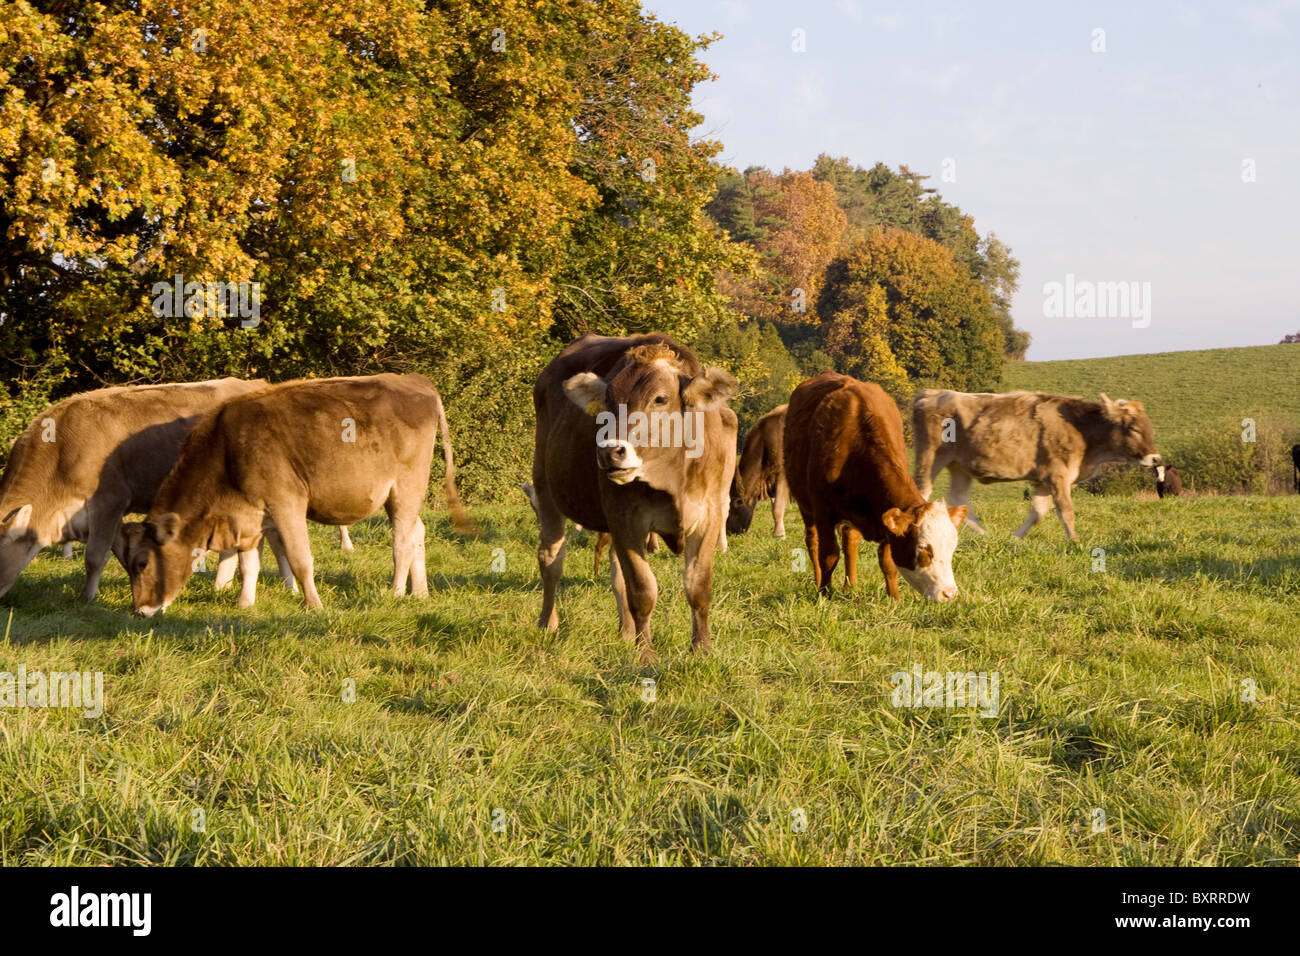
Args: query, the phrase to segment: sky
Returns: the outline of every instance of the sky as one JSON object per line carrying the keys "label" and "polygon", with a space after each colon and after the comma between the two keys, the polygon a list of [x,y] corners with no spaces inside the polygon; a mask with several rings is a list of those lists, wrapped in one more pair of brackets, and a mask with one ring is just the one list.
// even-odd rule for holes
{"label": "sky", "polygon": [[823,151],[868,168],[878,161],[930,175],[927,184],[974,217],[980,235],[994,231],[1021,262],[1020,289],[1012,305],[1016,324],[1034,335],[1028,359],[1045,360],[1275,343],[1300,329],[1300,0],[1237,5],[1157,0],[1129,4],[1073,3],[896,4],[838,0],[780,3],[755,0],[643,0],[644,8],[691,34],[722,33],[700,57],[719,78],[696,89],[695,107],[705,118],[696,134],[723,142],[719,160],[735,168],[807,169]]}

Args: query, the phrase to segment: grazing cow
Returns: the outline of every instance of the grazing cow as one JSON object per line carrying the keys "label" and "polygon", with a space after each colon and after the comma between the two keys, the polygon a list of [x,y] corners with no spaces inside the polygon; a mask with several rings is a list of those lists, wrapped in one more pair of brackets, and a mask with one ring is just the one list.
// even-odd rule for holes
{"label": "grazing cow", "polygon": [[[147,511],[179,454],[183,441],[200,417],[229,399],[267,388],[266,381],[228,378],[198,383],[106,388],[73,396],[43,411],[14,444],[0,483],[0,596],[8,591],[24,568],[42,548],[60,543],[85,542],[86,578],[80,595],[93,600],[124,514]],[[233,578],[235,554],[224,554],[217,581],[222,587]]]}
{"label": "grazing cow", "polygon": [[280,534],[292,574],[300,581],[308,608],[320,608],[306,521],[348,526],[385,507],[393,529],[394,593],[404,594],[408,577],[413,595],[427,596],[423,524],[419,515],[426,491],[433,452],[439,430],[443,439],[447,496],[457,528],[469,528],[455,490],[451,442],[440,395],[423,375],[384,375],[293,381],[227,402],[200,420],[186,441],[175,466],[162,485],[145,521],[122,526],[122,555],[131,578],[135,611],[148,617],[170,606],[192,573],[191,555],[204,549],[237,549],[246,580],[256,579],[259,543],[268,520]]}
{"label": "grazing cow", "polygon": [[[1152,426],[1140,401],[1111,400],[1102,393],[1100,402],[1035,392],[971,393],[929,389],[920,391],[914,399],[915,479],[922,494],[929,497],[934,477],[944,468],[950,469],[949,500],[969,507],[969,491],[972,477],[982,483],[1026,480],[1033,483],[1034,492],[1029,515],[1013,536],[1022,540],[1054,503],[1069,540],[1077,541],[1070,489],[1075,483],[1091,476],[1100,464],[1112,460],[1135,462],[1148,467],[1161,463],[1155,449]],[[966,523],[980,534],[985,531],[972,509]]]}
{"label": "grazing cow", "polygon": [[659,533],[674,552],[685,554],[684,590],[692,610],[692,647],[701,653],[712,645],[708,622],[714,552],[723,533],[735,464],[738,420],[726,404],[737,381],[722,369],[702,367],[694,353],[659,333],[621,338],[586,335],[570,344],[541,372],[533,392],[537,419],[532,479],[540,530],[538,556],[544,591],[539,627],[558,630],[555,594],[562,571],[566,517],[594,531],[612,534],[611,580],[618,606],[621,636],[637,642],[643,664],[657,659],[648,625],[658,587],[645,556],[645,539],[651,531]]}
{"label": "grazing cow", "polygon": [[862,537],[878,543],[878,559],[890,598],[898,600],[898,573],[927,600],[948,601],[958,596],[951,561],[958,538],[957,529],[968,511],[964,506],[949,508],[942,502],[927,503],[907,471],[901,416],[894,401],[879,386],[829,371],[802,383],[791,393],[783,446],[787,482],[804,521],[806,543],[813,566],[815,585],[822,594],[829,594],[832,574],[840,556],[835,531],[841,532],[846,559],[847,587],[856,586],[857,547]]}
{"label": "grazing cow", "polygon": [[1177,496],[1181,495],[1183,488],[1179,471],[1173,465],[1156,464],[1153,469],[1156,479],[1156,488],[1158,495],[1161,499],[1167,496]]}
{"label": "grazing cow", "polygon": [[1297,493],[1300,493],[1300,444],[1297,444],[1292,447],[1291,452],[1294,470],[1295,488]]}
{"label": "grazing cow", "polygon": [[783,440],[787,406],[783,404],[760,418],[746,435],[738,462],[731,492],[731,502],[727,525],[728,532],[734,534],[744,533],[750,528],[756,504],[764,498],[771,498],[775,537],[785,539],[784,515],[788,500],[789,491],[783,467]]}

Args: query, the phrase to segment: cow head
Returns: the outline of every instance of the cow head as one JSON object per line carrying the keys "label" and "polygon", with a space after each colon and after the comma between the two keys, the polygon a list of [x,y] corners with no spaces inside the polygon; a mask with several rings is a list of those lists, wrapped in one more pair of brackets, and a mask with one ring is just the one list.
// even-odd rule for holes
{"label": "cow head", "polygon": [[1166,469],[1165,465],[1161,464],[1156,464],[1153,469],[1157,481],[1162,483],[1165,481]]}
{"label": "cow head", "polygon": [[910,509],[891,508],[881,516],[893,559],[903,577],[920,595],[929,600],[942,602],[954,599],[958,592],[952,568],[952,558],[958,539],[957,530],[969,511],[966,506],[949,507],[942,501],[920,504]]}
{"label": "cow head", "polygon": [[1161,458],[1155,450],[1153,428],[1141,402],[1124,400],[1112,401],[1102,392],[1100,396],[1103,416],[1110,426],[1109,449],[1114,455],[1122,459],[1139,463],[1146,467],[1160,466]]}
{"label": "cow head", "polygon": [[573,403],[597,419],[596,456],[599,471],[614,484],[624,485],[636,479],[663,490],[674,488],[680,478],[683,450],[687,459],[700,457],[704,449],[704,413],[722,407],[734,391],[738,381],[721,369],[710,367],[692,378],[678,354],[666,345],[653,344],[631,348],[607,380],[592,372],[579,373],[564,381],[564,393]]}
{"label": "cow head", "polygon": [[730,502],[726,526],[727,534],[742,534],[747,532],[751,526],[754,512],[761,496],[757,488],[748,488],[738,463],[733,479],[730,495]]}
{"label": "cow head", "polygon": [[6,513],[0,516],[0,596],[8,592],[23,570],[29,564],[44,545],[32,522],[33,507],[30,503],[19,507],[6,509]]}
{"label": "cow head", "polygon": [[142,522],[126,522],[122,525],[115,548],[130,578],[134,610],[137,614],[148,617],[165,610],[177,596],[193,572],[192,549],[180,540],[181,520],[175,513],[168,513]]}

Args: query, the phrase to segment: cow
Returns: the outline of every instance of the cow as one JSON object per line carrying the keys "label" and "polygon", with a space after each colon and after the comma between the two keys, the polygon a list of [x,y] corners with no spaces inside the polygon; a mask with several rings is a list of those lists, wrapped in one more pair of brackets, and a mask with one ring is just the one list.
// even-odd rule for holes
{"label": "cow", "polygon": [[1297,493],[1300,493],[1300,444],[1295,444],[1291,450],[1292,462],[1293,460],[1295,488]]}
{"label": "cow", "polygon": [[[928,499],[934,479],[944,467],[950,470],[949,500],[968,507],[971,479],[984,483],[1027,480],[1033,483],[1034,494],[1028,516],[1013,537],[1023,539],[1054,503],[1069,540],[1076,541],[1071,486],[1091,476],[1104,461],[1128,461],[1152,468],[1162,460],[1155,450],[1152,424],[1139,401],[1112,400],[1102,393],[1100,402],[1039,392],[973,393],[928,389],[918,392],[913,403],[916,485]],[[979,534],[986,531],[971,508],[966,523]]]}
{"label": "cow", "polygon": [[857,585],[857,549],[861,538],[878,543],[878,560],[890,599],[899,600],[898,573],[925,599],[940,602],[951,601],[959,594],[951,566],[960,524],[967,514],[966,506],[947,507],[943,501],[928,503],[908,473],[901,416],[894,401],[879,387],[829,370],[800,384],[790,396],[783,445],[786,478],[805,525],[805,541],[813,567],[815,585],[822,595],[830,594],[832,574],[840,556],[835,533],[840,532],[846,559],[847,590]]}
{"label": "cow", "polygon": [[[598,532],[595,539],[593,551],[593,577],[600,577],[600,564],[602,556],[612,543],[612,535],[608,532]],[[537,512],[536,493],[531,483],[524,483],[519,486],[528,499],[531,506],[536,516]],[[646,536],[646,552],[651,553],[657,552],[659,545],[658,536],[652,532]],[[580,531],[584,530],[582,525],[578,524],[576,528]]]}
{"label": "cow", "polygon": [[1175,497],[1181,495],[1183,488],[1179,471],[1173,465],[1157,464],[1153,468],[1156,479],[1156,488],[1159,498],[1170,496]]}
{"label": "cow", "polygon": [[657,583],[644,554],[647,534],[657,532],[673,552],[685,555],[684,585],[692,613],[692,649],[706,653],[712,642],[708,621],[714,554],[724,530],[736,457],[738,419],[726,403],[736,388],[737,380],[720,368],[703,366],[691,351],[660,332],[621,338],[585,335],[564,348],[539,375],[533,391],[536,425],[532,476],[540,533],[538,559],[544,590],[539,626],[551,632],[558,630],[556,595],[564,558],[566,518],[612,536],[611,582],[618,608],[621,637],[635,641],[643,665],[657,659],[648,623],[657,597]]}
{"label": "cow", "polygon": [[[228,378],[197,383],[107,388],[75,395],[44,410],[15,442],[0,482],[0,596],[7,592],[33,557],[45,546],[65,544],[65,557],[73,541],[85,542],[86,577],[80,596],[93,600],[122,519],[127,513],[147,511],[177,458],[185,438],[201,416],[228,399],[266,389],[266,381]],[[223,554],[216,583],[224,587],[234,576],[235,554]]]}
{"label": "cow", "polygon": [[771,498],[775,537],[785,539],[784,516],[788,501],[789,491],[783,468],[783,439],[787,405],[783,404],[759,418],[745,437],[732,486],[730,510],[727,523],[728,532],[734,534],[744,533],[749,529],[757,502],[766,498]]}
{"label": "cow", "polygon": [[228,401],[204,417],[188,436],[175,466],[163,483],[145,521],[123,524],[121,549],[131,580],[135,613],[149,617],[169,607],[192,574],[191,556],[204,549],[237,549],[246,580],[257,578],[258,546],[267,522],[280,533],[291,572],[299,580],[307,608],[320,609],[306,521],[347,526],[385,508],[393,528],[394,594],[405,594],[408,576],[412,595],[428,596],[421,515],[437,433],[443,440],[448,502],[457,530],[471,530],[455,490],[453,455],[445,413],[437,389],[421,374],[371,376],[292,381]]}

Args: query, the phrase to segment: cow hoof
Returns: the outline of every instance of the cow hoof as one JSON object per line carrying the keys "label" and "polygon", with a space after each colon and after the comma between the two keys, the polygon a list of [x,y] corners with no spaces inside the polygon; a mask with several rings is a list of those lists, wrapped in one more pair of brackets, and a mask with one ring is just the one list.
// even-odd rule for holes
{"label": "cow hoof", "polygon": [[241,596],[237,602],[237,607],[243,609],[251,607],[254,605],[254,600]]}
{"label": "cow hoof", "polygon": [[641,651],[639,655],[639,664],[643,666],[653,665],[660,661],[660,656],[652,647]]}

